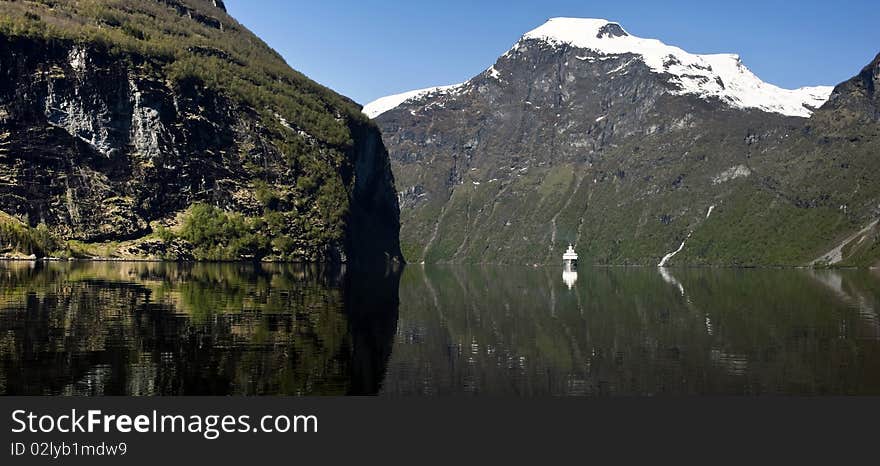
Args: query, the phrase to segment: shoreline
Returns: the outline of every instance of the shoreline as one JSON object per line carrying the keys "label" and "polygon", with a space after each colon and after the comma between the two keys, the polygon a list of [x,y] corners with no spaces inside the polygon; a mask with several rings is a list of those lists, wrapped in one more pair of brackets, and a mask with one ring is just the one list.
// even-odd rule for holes
{"label": "shoreline", "polygon": [[[279,261],[255,260],[177,260],[142,258],[108,258],[104,257],[86,258],[65,258],[51,257],[33,258],[26,256],[22,257],[0,257],[0,262],[42,262],[49,263],[78,262],[164,263],[191,264],[286,264],[309,265],[332,265],[339,266],[352,265],[346,262]],[[783,270],[787,269],[798,270],[880,270],[880,267],[837,266],[783,265],[684,265],[661,267],[653,265],[625,264],[586,264],[580,269],[626,268],[643,269],[650,268],[679,270],[690,269],[740,269]],[[534,269],[540,269],[555,268],[555,265],[545,264],[513,264],[491,263],[408,263],[404,262],[399,265],[442,267],[474,266],[479,267],[520,267]]]}
{"label": "shoreline", "polygon": [[276,261],[254,260],[212,260],[208,261],[198,260],[175,260],[143,258],[67,258],[46,257],[40,258],[17,257],[0,257],[0,262],[49,262],[54,263],[77,262],[117,262],[140,263],[167,263],[190,264],[204,263],[227,264],[233,264],[237,263],[244,264],[292,264],[315,265],[319,264],[326,265],[346,265],[346,263],[322,262],[294,261]]}

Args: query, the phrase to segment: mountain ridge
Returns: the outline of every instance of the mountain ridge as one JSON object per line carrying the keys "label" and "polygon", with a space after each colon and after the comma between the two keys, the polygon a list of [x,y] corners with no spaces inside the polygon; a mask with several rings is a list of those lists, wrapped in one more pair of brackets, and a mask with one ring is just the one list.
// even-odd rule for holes
{"label": "mountain ridge", "polygon": [[[558,47],[571,47],[599,52],[600,60],[606,56],[632,54],[646,63],[655,72],[668,75],[680,88],[679,93],[700,95],[705,98],[718,98],[735,108],[754,108],[787,115],[807,117],[827,100],[833,88],[829,86],[807,86],[792,90],[784,89],[762,81],[743,65],[738,54],[691,54],[677,47],[667,45],[656,39],[644,39],[631,35],[618,23],[602,19],[557,17],[526,33],[503,57],[516,50],[524,41],[539,40]],[[426,88],[383,97],[366,104],[363,109],[367,115],[374,118],[404,102],[418,99],[430,94],[459,90],[466,86],[467,82],[458,84]],[[494,66],[486,71],[494,75]]]}

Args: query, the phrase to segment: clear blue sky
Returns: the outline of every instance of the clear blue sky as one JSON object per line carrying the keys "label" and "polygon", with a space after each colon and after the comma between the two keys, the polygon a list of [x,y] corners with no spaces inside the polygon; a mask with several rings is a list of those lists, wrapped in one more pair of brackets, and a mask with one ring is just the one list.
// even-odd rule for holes
{"label": "clear blue sky", "polygon": [[833,85],[854,75],[880,51],[880,5],[877,0],[848,0],[835,1],[729,0],[721,2],[690,0],[643,1],[629,0],[443,0],[439,1],[401,0],[225,0],[230,13],[283,55],[291,66],[319,82],[363,104],[379,97],[414,89],[465,81],[488,67],[524,34],[554,16],[593,17],[617,21],[633,35],[658,39],[694,53],[739,53],[747,66],[764,80],[790,89],[808,85]]}

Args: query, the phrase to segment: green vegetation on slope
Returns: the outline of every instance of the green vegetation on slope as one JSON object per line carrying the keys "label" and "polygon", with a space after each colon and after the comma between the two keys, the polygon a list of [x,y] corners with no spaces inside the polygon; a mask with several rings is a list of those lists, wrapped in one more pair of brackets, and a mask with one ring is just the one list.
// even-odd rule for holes
{"label": "green vegetation on slope", "polygon": [[[491,181],[480,170],[468,171],[462,182],[451,187],[448,199],[438,196],[404,209],[402,239],[408,257],[435,263],[465,263],[556,264],[569,242],[576,244],[584,263],[611,265],[656,265],[666,253],[674,251],[691,234],[684,249],[672,259],[670,265],[805,266],[877,218],[880,184],[871,174],[875,171],[878,135],[876,124],[848,129],[847,136],[824,142],[822,133],[792,135],[780,146],[770,139],[748,146],[737,133],[747,134],[749,129],[729,126],[702,127],[703,135],[691,141],[691,132],[679,132],[628,140],[596,157],[590,165],[565,163],[535,167],[509,178]],[[844,249],[842,265],[874,266],[880,261],[880,250],[873,235]],[[396,163],[399,186],[427,184],[432,165]],[[724,173],[741,166],[745,175],[724,180]]]}
{"label": "green vegetation on slope", "polygon": [[54,250],[57,246],[57,241],[51,234],[45,224],[40,224],[36,227],[30,227],[11,217],[1,212],[0,213],[0,255],[5,254],[34,255],[43,256]]}
{"label": "green vegetation on slope", "polygon": [[203,0],[82,0],[74,2],[51,0],[27,1],[7,1],[0,1],[0,34],[15,37],[25,37],[53,41],[71,41],[103,47],[120,56],[131,54],[149,58],[170,78],[177,81],[197,79],[215,91],[227,93],[268,116],[275,112],[310,135],[330,145],[351,146],[351,135],[342,117],[367,121],[357,105],[290,68],[280,56],[224,12]]}
{"label": "green vegetation on slope", "polygon": [[[0,167],[11,179],[34,178],[15,161],[36,153],[26,168],[47,178],[75,180],[65,195],[44,183],[36,186],[37,197],[15,182],[3,188],[7,198],[34,199],[0,206],[1,210],[20,220],[45,221],[59,243],[54,249],[57,255],[131,257],[143,252],[146,257],[181,258],[178,247],[166,254],[156,242],[189,242],[195,259],[234,260],[245,258],[300,261],[329,260],[354,256],[353,233],[359,223],[384,222],[393,205],[379,194],[394,200],[390,174],[384,179],[378,159],[385,156],[383,148],[373,148],[367,141],[379,133],[357,104],[291,69],[282,57],[209,0],[156,0],[0,1],[0,42],[10,47],[1,65],[10,72],[10,90],[35,77],[31,92],[0,94],[0,113],[40,105],[33,123],[21,109],[0,124],[31,128],[49,128],[39,137],[17,137],[11,126],[3,149],[16,154]],[[84,131],[110,133],[100,154],[112,160],[91,164],[88,153],[75,145],[95,139],[69,121],[91,120]],[[73,104],[43,118],[41,95],[56,100]],[[54,149],[64,158],[74,157],[71,167],[57,169]],[[129,79],[130,85],[115,86],[102,81],[107,77]],[[150,248],[129,247],[128,241],[151,240]],[[61,128],[74,138],[67,139],[52,130]],[[54,248],[32,249],[39,255],[49,254]],[[354,189],[362,184],[371,186],[366,194]],[[64,206],[73,205],[82,212],[67,213]],[[129,183],[119,179],[120,171],[132,177]],[[361,243],[372,241],[369,235],[359,235]],[[186,220],[183,228],[175,220]]]}

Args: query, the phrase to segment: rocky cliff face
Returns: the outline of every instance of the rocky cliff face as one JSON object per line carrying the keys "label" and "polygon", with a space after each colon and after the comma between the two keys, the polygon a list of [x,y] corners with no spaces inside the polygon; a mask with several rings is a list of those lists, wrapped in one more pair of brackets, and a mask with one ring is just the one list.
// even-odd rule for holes
{"label": "rocky cliff face", "polygon": [[[199,240],[206,252],[220,243],[225,249],[211,258],[235,259],[241,256],[280,260],[399,259],[397,201],[388,158],[376,126],[357,116],[357,106],[344,99],[327,94],[338,101],[318,100],[314,128],[328,120],[340,143],[314,129],[296,112],[287,112],[269,96],[259,106],[219,84],[209,82],[197,71],[170,76],[174,66],[193,56],[209,65],[221,61],[238,73],[256,72],[231,53],[217,47],[186,47],[173,57],[156,57],[133,50],[119,50],[102,43],[6,32],[0,42],[0,209],[28,226],[46,225],[64,250],[66,243],[105,244],[106,255],[187,258],[198,257]],[[245,30],[225,15],[222,2],[215,1],[211,12],[197,2],[164,2],[148,6],[190,20],[194,31],[216,29],[204,19],[210,17],[227,26],[214,34],[246,34]],[[214,206],[220,233],[207,237],[187,233],[201,230],[189,213],[194,205]],[[292,99],[325,91],[308,82],[293,81],[285,89]],[[261,49],[272,60],[274,51]],[[243,245],[226,247],[238,240]]]}
{"label": "rocky cliff face", "polygon": [[[810,115],[830,93],[830,88],[780,89],[759,81],[733,56],[696,56],[654,41],[634,38],[616,24],[606,22],[597,30],[580,31],[579,26],[596,26],[597,20],[562,21],[573,28],[549,37],[544,26],[528,34],[486,71],[466,83],[383,100],[364,108],[376,116],[392,158],[402,208],[402,239],[408,260],[432,262],[557,263],[568,243],[576,244],[585,262],[604,264],[802,264],[816,257],[834,240],[869,222],[873,211],[867,198],[856,208],[840,209],[854,198],[845,183],[817,185],[812,164],[818,160],[818,132],[810,132],[805,115]],[[828,174],[835,177],[840,167],[827,166]]]}
{"label": "rocky cliff face", "polygon": [[824,107],[825,112],[847,113],[867,123],[880,121],[880,93],[878,89],[880,85],[880,54],[872,62],[863,68],[859,74],[835,87],[828,102]]}

